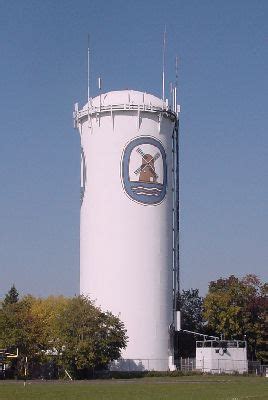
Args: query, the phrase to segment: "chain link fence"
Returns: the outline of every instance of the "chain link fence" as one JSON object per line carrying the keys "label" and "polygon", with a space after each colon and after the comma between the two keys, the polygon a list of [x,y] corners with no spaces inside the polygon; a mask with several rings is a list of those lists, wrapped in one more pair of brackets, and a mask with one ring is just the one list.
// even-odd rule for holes
{"label": "chain link fence", "polygon": [[268,375],[268,364],[263,364],[259,361],[232,360],[219,358],[214,360],[213,365],[210,361],[200,360],[196,360],[196,358],[180,358],[178,364],[178,370],[183,372],[198,371],[206,373],[228,373],[232,374],[237,373],[254,374],[252,375],[266,376],[266,372]]}
{"label": "chain link fence", "polygon": [[[268,364],[263,364],[259,361],[232,360],[226,359],[227,360],[221,358],[213,360],[213,365],[211,362],[203,360],[196,360],[196,358],[179,358],[176,363],[176,370],[185,373],[198,372],[202,373],[221,374],[249,374],[261,376],[265,376],[268,375]],[[159,359],[119,359],[119,360],[112,362],[109,367],[110,372],[111,371],[140,372],[153,371],[163,371],[163,365],[167,365],[167,360]],[[168,371],[168,366],[165,370]]]}

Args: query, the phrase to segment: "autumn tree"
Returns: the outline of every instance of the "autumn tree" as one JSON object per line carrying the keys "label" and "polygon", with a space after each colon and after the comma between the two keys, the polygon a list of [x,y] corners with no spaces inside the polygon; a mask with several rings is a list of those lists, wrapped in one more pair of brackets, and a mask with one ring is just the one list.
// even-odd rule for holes
{"label": "autumn tree", "polygon": [[267,313],[268,308],[267,287],[267,283],[262,283],[258,277],[254,275],[248,275],[240,279],[232,275],[228,278],[221,278],[216,281],[209,282],[209,290],[204,300],[204,316],[208,322],[208,326],[219,335],[223,334],[226,338],[247,339],[249,356],[252,359],[264,359],[268,357],[265,348],[267,345]]}
{"label": "autumn tree", "polygon": [[29,362],[42,363],[51,358],[58,366],[62,366],[72,372],[77,377],[85,375],[89,370],[105,366],[111,361],[120,357],[120,352],[126,345],[127,338],[123,323],[115,316],[108,312],[102,312],[89,298],[81,296],[70,298],[60,296],[56,297],[52,296],[44,299],[28,295],[16,302],[8,302],[0,307],[0,348],[13,347],[18,347],[21,358],[28,356]]}
{"label": "autumn tree", "polygon": [[38,314],[34,313],[34,305],[37,300],[32,296],[29,295],[24,297],[19,301],[15,303],[5,304],[0,311],[0,347],[8,348],[11,347],[15,347],[19,348],[19,353],[22,358],[27,356],[31,360],[39,358],[42,354],[42,350],[45,350],[48,344],[49,336],[44,337],[43,332],[44,330],[49,329],[45,322],[40,319]]}

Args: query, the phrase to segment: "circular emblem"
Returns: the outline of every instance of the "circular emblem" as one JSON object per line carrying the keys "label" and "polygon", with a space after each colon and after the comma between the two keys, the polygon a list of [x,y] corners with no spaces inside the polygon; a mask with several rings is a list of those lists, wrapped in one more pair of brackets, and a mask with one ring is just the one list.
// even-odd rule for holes
{"label": "circular emblem", "polygon": [[83,148],[81,146],[81,180],[80,195],[81,207],[83,202],[84,197],[86,182],[86,167],[85,156]]}
{"label": "circular emblem", "polygon": [[128,143],[124,150],[122,160],[122,180],[124,189],[128,196],[135,201],[145,205],[155,205],[161,203],[166,195],[167,177],[167,173],[166,154],[163,146],[161,142],[150,136],[142,136],[134,139]]}

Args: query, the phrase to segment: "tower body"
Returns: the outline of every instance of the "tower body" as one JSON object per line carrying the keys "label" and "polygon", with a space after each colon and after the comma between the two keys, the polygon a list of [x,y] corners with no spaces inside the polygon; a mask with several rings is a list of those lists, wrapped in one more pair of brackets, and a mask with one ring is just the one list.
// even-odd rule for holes
{"label": "tower body", "polygon": [[80,233],[80,292],[91,297],[104,311],[109,310],[124,322],[129,339],[127,347],[122,354],[121,369],[126,368],[164,370],[172,368],[173,360],[172,332],[174,331],[174,294],[176,283],[176,204],[176,147],[175,143],[177,115],[168,110],[166,104],[155,96],[136,91],[126,90],[110,92],[94,98],[82,110],[77,110],[75,118],[81,137],[81,210]]}

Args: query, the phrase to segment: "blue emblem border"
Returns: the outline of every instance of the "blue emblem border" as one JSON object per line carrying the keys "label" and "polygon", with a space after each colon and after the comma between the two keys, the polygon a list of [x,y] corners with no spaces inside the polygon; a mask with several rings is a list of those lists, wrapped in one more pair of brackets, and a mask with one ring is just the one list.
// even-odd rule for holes
{"label": "blue emblem border", "polygon": [[[143,136],[141,137],[135,138],[128,143],[125,148],[123,152],[122,163],[122,180],[124,189],[128,196],[135,201],[142,204],[147,205],[156,205],[161,203],[165,197],[166,193],[167,185],[167,171],[166,154],[163,146],[161,142],[153,137],[149,136]],[[163,167],[163,185],[162,190],[157,198],[151,198],[145,195],[139,195],[133,192],[131,188],[131,183],[129,179],[129,166],[130,156],[134,148],[138,146],[144,144],[150,144],[158,148],[160,152],[162,157]],[[148,185],[149,188],[151,184],[144,184],[145,188]]]}

